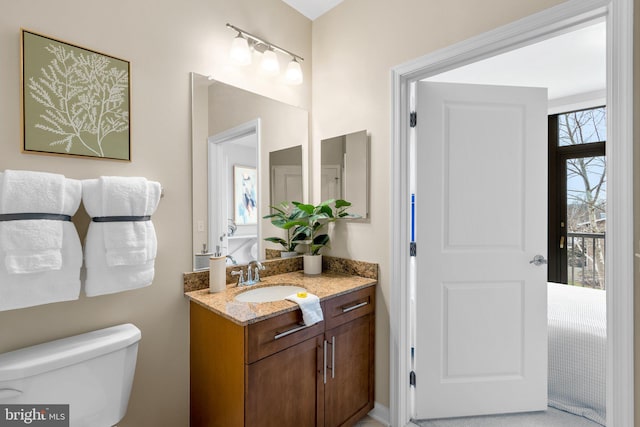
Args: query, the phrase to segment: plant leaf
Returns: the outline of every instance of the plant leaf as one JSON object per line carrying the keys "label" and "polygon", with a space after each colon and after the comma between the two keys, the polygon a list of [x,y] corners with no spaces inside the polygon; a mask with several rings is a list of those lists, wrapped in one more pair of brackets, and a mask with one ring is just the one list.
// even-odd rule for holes
{"label": "plant leaf", "polygon": [[315,208],[314,206],[309,204],[305,204],[294,202],[295,206],[300,210],[310,215],[314,213]]}
{"label": "plant leaf", "polygon": [[336,202],[335,206],[337,209],[345,207],[348,207],[352,205],[351,203],[347,201],[342,199],[337,199]]}
{"label": "plant leaf", "polygon": [[323,246],[328,244],[330,240],[330,238],[328,234],[324,234],[320,235],[317,235],[313,240],[313,245],[321,245]]}
{"label": "plant leaf", "polygon": [[263,239],[265,240],[274,243],[279,244],[286,248],[287,248],[287,243],[284,239],[276,237],[270,237]]}

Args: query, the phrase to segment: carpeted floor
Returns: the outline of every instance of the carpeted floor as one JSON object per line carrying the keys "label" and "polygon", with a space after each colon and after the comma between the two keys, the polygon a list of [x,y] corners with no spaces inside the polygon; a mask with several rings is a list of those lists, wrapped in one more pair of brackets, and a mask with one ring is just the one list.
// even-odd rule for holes
{"label": "carpeted floor", "polygon": [[535,412],[516,414],[506,414],[434,420],[412,421],[416,424],[422,427],[603,427],[598,424],[585,418],[564,412],[554,408],[548,408],[548,411]]}

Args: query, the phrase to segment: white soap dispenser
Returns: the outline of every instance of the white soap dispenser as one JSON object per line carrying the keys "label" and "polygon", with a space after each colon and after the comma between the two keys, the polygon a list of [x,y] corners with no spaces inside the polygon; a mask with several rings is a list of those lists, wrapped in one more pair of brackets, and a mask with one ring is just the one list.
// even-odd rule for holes
{"label": "white soap dispenser", "polygon": [[226,288],[226,256],[222,256],[220,250],[220,246],[216,246],[216,252],[209,258],[209,292],[214,293],[224,291]]}

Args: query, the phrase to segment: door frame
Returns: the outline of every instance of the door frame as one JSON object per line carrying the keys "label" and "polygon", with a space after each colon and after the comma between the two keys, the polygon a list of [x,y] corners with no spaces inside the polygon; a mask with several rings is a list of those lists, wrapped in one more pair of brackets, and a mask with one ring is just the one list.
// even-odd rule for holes
{"label": "door frame", "polygon": [[572,29],[594,19],[605,17],[607,24],[607,68],[608,140],[617,142],[607,146],[610,220],[607,224],[607,234],[611,239],[606,256],[607,270],[607,283],[620,284],[607,290],[607,427],[622,427],[634,425],[634,400],[633,233],[633,128],[633,0],[570,0],[556,6],[397,66],[391,69],[391,153],[392,158],[391,183],[391,207],[390,287],[390,399],[391,425],[398,427],[410,425],[411,412],[409,376],[411,364],[410,353],[410,328],[411,324],[409,276],[410,258],[409,250],[410,198],[409,153],[410,87],[415,81],[528,45]]}
{"label": "door frame", "polygon": [[[226,175],[227,171],[225,161],[222,154],[222,144],[227,143],[246,136],[255,135],[256,141],[256,152],[260,154],[261,142],[261,118],[256,118],[208,137],[207,141],[208,153],[207,169],[208,201],[208,242],[210,250],[214,249],[214,244],[226,229],[227,221],[221,219],[227,217],[227,195],[222,193],[220,183],[227,183]],[[258,189],[260,185],[261,156],[257,154],[256,165],[256,183]],[[217,227],[211,227],[212,218],[219,218]],[[256,235],[260,237],[260,219],[256,225]],[[258,254],[262,254],[262,245],[258,237]],[[259,202],[258,204],[258,218],[262,217]],[[224,203],[215,202],[223,199]]]}

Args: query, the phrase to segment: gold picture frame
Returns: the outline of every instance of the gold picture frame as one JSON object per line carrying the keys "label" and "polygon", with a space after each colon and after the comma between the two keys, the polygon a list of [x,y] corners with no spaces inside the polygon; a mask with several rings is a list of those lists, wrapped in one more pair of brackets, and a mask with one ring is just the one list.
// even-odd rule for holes
{"label": "gold picture frame", "polygon": [[22,123],[22,152],[29,153],[65,155],[131,161],[130,126],[130,62],[118,58],[22,29],[21,34],[21,60],[22,70],[21,79]]}

